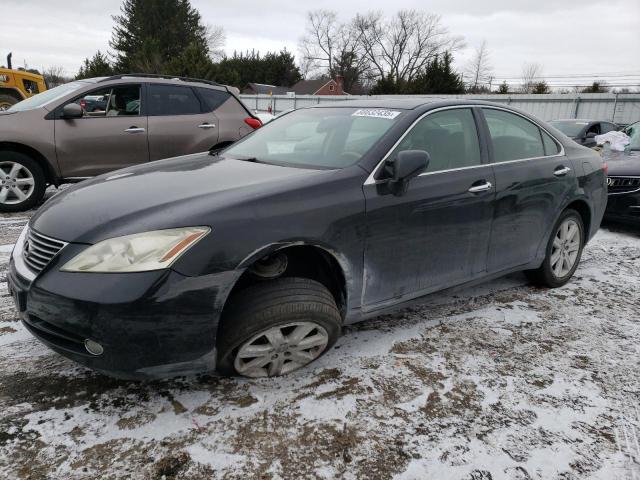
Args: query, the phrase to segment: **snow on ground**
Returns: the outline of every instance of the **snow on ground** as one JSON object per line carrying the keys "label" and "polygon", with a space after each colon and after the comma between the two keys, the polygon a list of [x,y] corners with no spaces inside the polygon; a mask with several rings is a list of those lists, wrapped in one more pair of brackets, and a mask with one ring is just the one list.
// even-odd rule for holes
{"label": "snow on ground", "polygon": [[551,290],[531,288],[519,274],[478,286],[432,296],[425,304],[347,328],[336,347],[314,365],[283,378],[255,380],[203,377],[140,383],[112,379],[87,370],[50,351],[30,336],[17,320],[5,283],[10,246],[30,215],[0,215],[0,479],[90,479],[331,478],[466,479],[565,479],[640,480],[640,237],[638,231],[617,226],[601,230],[586,250],[574,280],[562,289]]}

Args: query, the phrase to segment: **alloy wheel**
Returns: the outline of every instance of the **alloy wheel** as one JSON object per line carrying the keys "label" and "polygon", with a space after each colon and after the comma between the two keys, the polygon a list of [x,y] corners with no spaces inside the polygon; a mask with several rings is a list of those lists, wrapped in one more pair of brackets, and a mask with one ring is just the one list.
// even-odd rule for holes
{"label": "alloy wheel", "polygon": [[313,322],[295,322],[270,328],[256,335],[240,346],[235,357],[234,366],[237,372],[241,375],[254,378],[282,375],[301,368],[319,357],[326,348],[329,340],[329,335],[323,327]]}
{"label": "alloy wheel", "polygon": [[577,260],[580,249],[582,238],[580,228],[577,222],[573,218],[568,218],[560,224],[553,241],[552,250],[550,261],[552,271],[554,276],[559,279],[563,278],[571,272]]}
{"label": "alloy wheel", "polygon": [[33,194],[35,187],[35,180],[31,171],[20,163],[9,161],[0,162],[0,203],[9,205],[22,203],[28,199]]}

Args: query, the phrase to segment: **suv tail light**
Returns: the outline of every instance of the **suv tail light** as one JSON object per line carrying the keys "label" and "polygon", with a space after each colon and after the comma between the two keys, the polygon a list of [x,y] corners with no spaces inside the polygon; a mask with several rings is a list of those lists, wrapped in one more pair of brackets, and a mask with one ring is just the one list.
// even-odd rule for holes
{"label": "suv tail light", "polygon": [[608,165],[605,161],[602,166],[602,170],[603,170],[605,175],[608,175]]}
{"label": "suv tail light", "polygon": [[260,128],[263,124],[262,123],[259,119],[251,117],[244,118],[244,122],[255,130],[256,129]]}
{"label": "suv tail light", "polygon": [[81,99],[79,103],[82,109],[85,110],[86,110],[86,101],[85,99]]}

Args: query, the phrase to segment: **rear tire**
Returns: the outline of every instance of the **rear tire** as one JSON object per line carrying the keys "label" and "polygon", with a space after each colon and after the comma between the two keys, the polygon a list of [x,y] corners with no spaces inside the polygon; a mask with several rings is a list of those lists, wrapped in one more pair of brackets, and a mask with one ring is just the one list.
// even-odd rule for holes
{"label": "rear tire", "polygon": [[0,151],[0,212],[13,212],[24,211],[34,207],[42,200],[46,187],[46,179],[42,169],[38,163],[29,156],[19,152],[11,151]]}
{"label": "rear tire", "polygon": [[553,228],[552,233],[547,245],[545,258],[542,264],[538,269],[526,271],[527,277],[535,284],[552,288],[556,288],[564,285],[570,280],[578,266],[584,245],[585,237],[584,226],[582,218],[578,212],[572,209],[567,209],[560,216]]}
{"label": "rear tire", "polygon": [[11,95],[4,94],[0,94],[0,112],[9,108],[20,101],[21,100]]}
{"label": "rear tire", "polygon": [[225,308],[218,334],[218,372],[227,375],[240,375],[254,378],[281,375],[301,368],[315,360],[333,346],[341,331],[341,316],[333,297],[327,288],[318,282],[305,278],[285,277],[253,285],[233,296]]}

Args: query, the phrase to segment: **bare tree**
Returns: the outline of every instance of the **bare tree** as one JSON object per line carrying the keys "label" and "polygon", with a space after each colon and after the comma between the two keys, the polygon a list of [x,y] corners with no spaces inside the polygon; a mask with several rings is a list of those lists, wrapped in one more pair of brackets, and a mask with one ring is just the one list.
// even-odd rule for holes
{"label": "bare tree", "polygon": [[226,34],[223,27],[210,24],[206,26],[206,36],[210,57],[214,60],[220,60],[225,56],[224,49],[226,41]]}
{"label": "bare tree", "polygon": [[344,78],[344,88],[348,91],[365,77],[370,68],[369,61],[364,51],[360,33],[354,26],[353,22],[341,23],[338,19],[336,12],[321,9],[308,12],[306,30],[305,34],[300,41],[300,48],[302,60],[300,67],[305,78],[309,76],[328,75],[332,77],[339,75]]}
{"label": "bare tree", "polygon": [[465,71],[466,74],[469,78],[468,88],[472,93],[476,93],[482,89],[485,85],[490,82],[493,72],[493,68],[490,62],[490,55],[487,46],[486,40],[483,40],[480,47],[476,48],[473,56],[467,65]]}
{"label": "bare tree", "polygon": [[542,76],[543,68],[541,64],[537,63],[526,63],[523,65],[521,77],[522,82],[521,91],[523,93],[533,93],[536,86],[542,80]]}
{"label": "bare tree", "polygon": [[360,35],[364,50],[375,71],[376,76],[380,78],[389,77],[395,80],[411,81],[437,55],[447,51],[454,51],[462,46],[462,41],[460,37],[451,36],[447,28],[442,25],[440,16],[415,10],[402,10],[392,17],[386,19],[381,12],[373,12],[363,15],[358,15],[354,21],[354,26]]}
{"label": "bare tree", "polygon": [[51,66],[43,70],[43,76],[49,88],[55,87],[71,81],[71,78],[66,75],[64,67],[58,65],[56,66]]}

